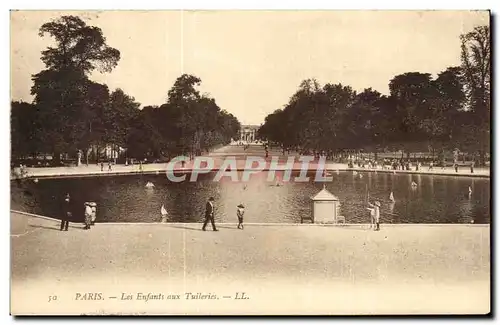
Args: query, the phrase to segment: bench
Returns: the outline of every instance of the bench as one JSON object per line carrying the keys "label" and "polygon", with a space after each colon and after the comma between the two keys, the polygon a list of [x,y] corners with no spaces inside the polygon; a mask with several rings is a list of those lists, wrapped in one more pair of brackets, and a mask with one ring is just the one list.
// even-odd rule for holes
{"label": "bench", "polygon": [[337,219],[335,221],[336,224],[341,224],[345,225],[346,221],[344,216],[337,216]]}
{"label": "bench", "polygon": [[304,220],[308,220],[312,222],[310,223],[314,223],[314,218],[312,214],[308,216],[303,216],[302,214],[301,219],[301,224],[304,223]]}

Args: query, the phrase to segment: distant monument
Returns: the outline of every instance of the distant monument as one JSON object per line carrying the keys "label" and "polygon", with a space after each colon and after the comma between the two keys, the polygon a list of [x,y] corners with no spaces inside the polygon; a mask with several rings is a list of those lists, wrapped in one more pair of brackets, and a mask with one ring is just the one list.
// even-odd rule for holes
{"label": "distant monument", "polygon": [[253,142],[257,139],[257,130],[258,130],[260,126],[256,125],[242,125],[241,129],[240,130],[240,141]]}

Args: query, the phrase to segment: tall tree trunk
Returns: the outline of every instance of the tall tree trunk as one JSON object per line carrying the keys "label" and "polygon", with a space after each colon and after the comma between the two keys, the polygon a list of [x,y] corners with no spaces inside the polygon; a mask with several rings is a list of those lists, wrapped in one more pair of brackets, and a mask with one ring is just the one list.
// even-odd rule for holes
{"label": "tall tree trunk", "polygon": [[52,154],[52,159],[53,163],[57,165],[61,163],[61,154],[60,150],[54,149],[54,152]]}
{"label": "tall tree trunk", "polygon": [[485,152],[482,147],[481,150],[479,152],[479,166],[484,166],[486,165]]}

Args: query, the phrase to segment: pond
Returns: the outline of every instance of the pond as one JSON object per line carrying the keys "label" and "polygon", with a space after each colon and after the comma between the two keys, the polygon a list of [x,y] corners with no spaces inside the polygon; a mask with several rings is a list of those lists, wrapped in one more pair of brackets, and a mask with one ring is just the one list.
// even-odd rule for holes
{"label": "pond", "polygon": [[[236,206],[242,202],[246,208],[245,223],[298,223],[303,215],[311,215],[311,198],[323,188],[323,183],[314,182],[314,177],[308,182],[283,182],[281,187],[266,180],[266,173],[253,175],[248,182],[234,182],[225,177],[219,182],[213,182],[214,175],[199,175],[197,182],[172,183],[164,174],[41,179],[37,182],[27,179],[20,182],[11,181],[11,209],[58,218],[65,193],[70,193],[73,203],[73,221],[83,221],[83,202],[94,201],[98,204],[96,222],[138,222],[149,223],[161,221],[160,209],[163,204],[169,213],[168,222],[202,222],[205,204],[210,195],[215,198],[215,222],[237,222]],[[419,175],[365,172],[355,174],[350,171],[332,173],[333,181],[326,183],[326,188],[340,199],[341,214],[345,216],[347,223],[368,223],[369,219],[366,203],[367,191],[372,199],[381,201],[381,223],[490,223],[490,179],[456,176]],[[144,186],[151,181],[155,186],[151,190]],[[394,193],[395,203],[390,203],[389,194]],[[416,182],[417,186],[412,189],[411,182]],[[469,197],[469,185],[473,191]]]}

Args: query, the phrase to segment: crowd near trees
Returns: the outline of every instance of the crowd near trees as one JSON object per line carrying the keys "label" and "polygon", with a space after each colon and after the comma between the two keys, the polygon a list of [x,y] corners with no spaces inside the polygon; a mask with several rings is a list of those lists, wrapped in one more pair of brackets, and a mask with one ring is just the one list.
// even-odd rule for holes
{"label": "crowd near trees", "polygon": [[303,80],[298,89],[283,109],[279,109],[267,116],[258,133],[260,137],[280,145],[285,149],[298,149],[308,152],[321,152],[338,153],[366,151],[375,153],[388,150],[406,152],[409,158],[411,152],[430,152],[437,155],[457,150],[468,153],[483,165],[490,148],[490,31],[488,26],[481,26],[468,33],[461,36],[461,48],[456,51],[461,54],[462,66],[446,68],[435,77],[428,73],[410,72],[395,76],[389,83],[390,94],[386,96],[370,88],[358,93],[348,85],[326,83],[323,87],[314,79]]}
{"label": "crowd near trees", "polygon": [[105,73],[116,67],[120,59],[120,51],[108,46],[100,28],[89,26],[77,16],[63,16],[58,19],[41,25],[39,36],[50,35],[55,41],[55,45],[42,52],[42,60],[47,68],[32,76],[33,84],[31,90],[34,99],[32,103],[13,101],[11,105],[11,158],[35,157],[49,154],[57,162],[64,156],[76,158],[78,152],[83,153],[82,161],[99,161],[105,148],[126,148],[124,154],[131,158],[152,160],[166,158],[176,155],[195,155],[217,145],[228,143],[231,138],[236,138],[241,125],[234,116],[219,108],[213,98],[196,90],[202,81],[195,76],[185,74],[179,77],[166,95],[165,103],[159,106],[147,106],[140,110],[140,103],[121,89],[111,91],[107,85],[94,82],[88,76],[95,70]]}

